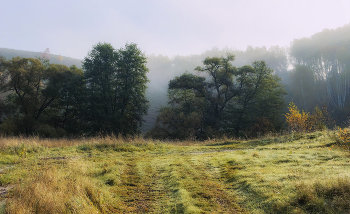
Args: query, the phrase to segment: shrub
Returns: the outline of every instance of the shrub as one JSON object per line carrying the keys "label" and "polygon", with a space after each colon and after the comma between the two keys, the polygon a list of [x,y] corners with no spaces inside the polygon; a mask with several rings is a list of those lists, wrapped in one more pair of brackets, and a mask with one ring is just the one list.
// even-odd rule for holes
{"label": "shrub", "polygon": [[290,102],[288,107],[289,113],[286,113],[285,115],[288,126],[291,131],[300,132],[313,131],[322,130],[326,128],[325,121],[325,116],[327,113],[325,108],[321,110],[321,109],[316,106],[312,114],[303,110],[301,112],[293,102]]}

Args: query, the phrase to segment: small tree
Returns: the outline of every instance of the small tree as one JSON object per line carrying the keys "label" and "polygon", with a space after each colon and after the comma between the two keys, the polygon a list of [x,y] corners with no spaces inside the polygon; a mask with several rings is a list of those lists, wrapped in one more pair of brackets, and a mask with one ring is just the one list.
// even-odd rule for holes
{"label": "small tree", "polygon": [[301,112],[293,102],[290,102],[288,107],[289,113],[287,113],[285,114],[286,120],[288,124],[290,130],[298,132],[306,131],[307,129],[307,122],[309,114],[309,113],[303,111]]}

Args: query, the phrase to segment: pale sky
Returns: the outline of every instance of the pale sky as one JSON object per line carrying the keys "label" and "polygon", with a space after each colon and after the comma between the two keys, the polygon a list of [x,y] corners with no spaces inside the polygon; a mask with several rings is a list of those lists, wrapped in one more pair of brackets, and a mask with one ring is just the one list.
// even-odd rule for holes
{"label": "pale sky", "polygon": [[0,48],[7,48],[32,51],[43,51],[48,47],[52,54],[59,54],[76,58],[83,59],[97,42],[109,42],[117,49],[122,47],[128,42],[136,43],[146,54],[180,55],[199,54],[214,47],[222,48],[226,47],[245,50],[248,45],[269,47],[274,45],[287,46],[296,38],[308,37],[326,28],[334,29],[350,23],[350,0],[344,0],[97,0],[4,0],[0,0]]}

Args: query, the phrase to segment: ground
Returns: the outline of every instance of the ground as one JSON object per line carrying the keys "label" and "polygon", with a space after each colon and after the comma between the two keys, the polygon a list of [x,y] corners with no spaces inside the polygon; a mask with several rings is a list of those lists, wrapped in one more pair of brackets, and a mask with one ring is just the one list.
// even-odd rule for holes
{"label": "ground", "polygon": [[[2,199],[0,213],[160,213],[348,213],[350,209],[349,202],[350,185],[348,181],[350,170],[349,154],[344,145],[340,145],[335,141],[336,133],[331,131],[295,135],[271,136],[255,140],[224,139],[201,142],[170,142],[148,141],[142,139],[124,140],[113,138],[100,138],[73,140],[45,140],[36,138],[28,139],[8,139],[2,142],[0,162],[0,192]],[[3,200],[5,192],[7,201]]]}

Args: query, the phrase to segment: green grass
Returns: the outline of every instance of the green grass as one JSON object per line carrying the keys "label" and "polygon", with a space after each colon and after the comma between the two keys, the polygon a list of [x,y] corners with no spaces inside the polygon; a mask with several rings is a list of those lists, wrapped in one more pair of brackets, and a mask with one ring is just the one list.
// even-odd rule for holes
{"label": "green grass", "polygon": [[0,207],[0,213],[152,213],[348,213],[350,209],[350,153],[335,142],[335,134],[329,131],[314,133],[273,136],[255,140],[214,140],[203,142],[170,142],[148,141],[137,139],[125,141],[114,138],[102,138],[71,140],[52,140],[16,138],[1,139],[0,144],[0,186],[15,185],[7,196],[6,209]]}

